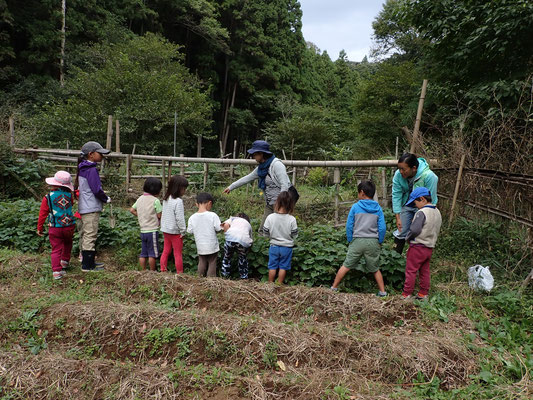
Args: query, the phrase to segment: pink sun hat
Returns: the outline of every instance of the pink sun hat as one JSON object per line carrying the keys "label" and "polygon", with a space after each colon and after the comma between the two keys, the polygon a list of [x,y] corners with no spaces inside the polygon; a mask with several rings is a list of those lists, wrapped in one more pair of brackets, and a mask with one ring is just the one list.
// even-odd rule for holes
{"label": "pink sun hat", "polygon": [[55,186],[61,186],[69,188],[73,192],[74,188],[72,184],[72,179],[70,173],[66,171],[59,171],[53,176],[55,177],[46,178],[45,180],[48,185]]}

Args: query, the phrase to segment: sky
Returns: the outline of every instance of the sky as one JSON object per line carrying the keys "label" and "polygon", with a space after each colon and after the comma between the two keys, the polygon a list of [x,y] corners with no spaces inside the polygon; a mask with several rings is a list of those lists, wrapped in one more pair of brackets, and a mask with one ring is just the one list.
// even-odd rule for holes
{"label": "sky", "polygon": [[381,10],[385,0],[299,0],[303,14],[303,33],[305,40],[313,43],[322,51],[326,50],[332,60],[336,60],[341,50],[345,50],[350,61],[361,61],[364,57],[369,55],[372,42],[371,38],[373,33],[372,22]]}

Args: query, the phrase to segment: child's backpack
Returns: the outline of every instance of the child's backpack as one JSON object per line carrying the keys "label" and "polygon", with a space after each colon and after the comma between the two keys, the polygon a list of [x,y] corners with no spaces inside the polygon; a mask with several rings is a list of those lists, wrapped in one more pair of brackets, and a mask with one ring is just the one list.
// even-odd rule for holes
{"label": "child's backpack", "polygon": [[494,279],[490,271],[488,266],[486,267],[480,265],[476,265],[468,268],[468,279],[469,285],[472,289],[482,291],[489,291],[493,288],[494,284]]}

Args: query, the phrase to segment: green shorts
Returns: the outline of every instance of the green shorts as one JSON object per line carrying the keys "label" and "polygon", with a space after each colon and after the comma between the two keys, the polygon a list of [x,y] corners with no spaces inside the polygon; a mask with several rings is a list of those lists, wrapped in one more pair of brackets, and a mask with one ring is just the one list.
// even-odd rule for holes
{"label": "green shorts", "polygon": [[[364,272],[373,273],[377,272],[380,266],[379,262],[381,247],[377,238],[355,238],[349,245],[345,260],[343,264],[346,268],[351,269],[356,268]],[[359,265],[359,260],[364,256],[366,262],[366,266]]]}

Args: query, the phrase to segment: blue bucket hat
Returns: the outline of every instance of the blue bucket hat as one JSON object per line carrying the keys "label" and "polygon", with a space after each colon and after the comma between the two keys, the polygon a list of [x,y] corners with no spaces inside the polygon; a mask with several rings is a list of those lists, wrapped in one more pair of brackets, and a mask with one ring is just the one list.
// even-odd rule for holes
{"label": "blue bucket hat", "polygon": [[265,153],[266,154],[270,155],[274,154],[270,151],[270,147],[269,143],[263,140],[257,140],[253,142],[252,146],[253,147],[246,151],[250,154],[253,154],[259,152]]}
{"label": "blue bucket hat", "polygon": [[408,201],[405,205],[410,207],[414,206],[414,201],[419,198],[423,196],[429,196],[431,195],[429,191],[426,187],[418,187],[413,190],[410,195]]}

